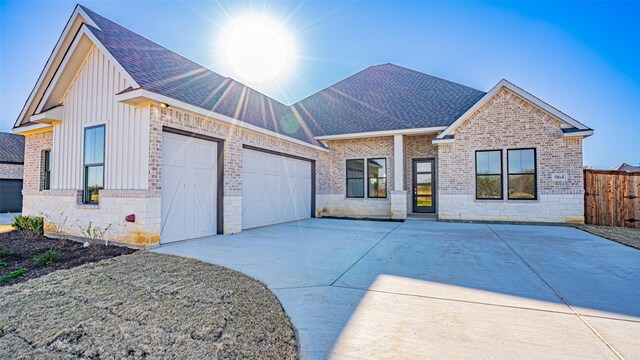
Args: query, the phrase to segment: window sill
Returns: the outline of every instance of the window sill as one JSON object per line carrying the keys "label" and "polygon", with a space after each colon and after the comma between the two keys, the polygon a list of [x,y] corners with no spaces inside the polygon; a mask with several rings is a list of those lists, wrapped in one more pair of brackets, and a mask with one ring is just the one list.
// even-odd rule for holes
{"label": "window sill", "polygon": [[82,203],[80,204],[76,204],[76,208],[81,209],[91,209],[95,210],[99,209],[99,204],[86,204]]}

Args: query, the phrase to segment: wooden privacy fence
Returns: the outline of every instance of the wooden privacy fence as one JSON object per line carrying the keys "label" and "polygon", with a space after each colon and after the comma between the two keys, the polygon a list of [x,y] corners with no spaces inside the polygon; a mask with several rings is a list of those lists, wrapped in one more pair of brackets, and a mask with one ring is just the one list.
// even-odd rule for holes
{"label": "wooden privacy fence", "polygon": [[632,172],[612,170],[593,170],[585,169],[584,174],[585,196],[584,207],[585,205],[585,223],[595,225],[640,228],[640,172]]}

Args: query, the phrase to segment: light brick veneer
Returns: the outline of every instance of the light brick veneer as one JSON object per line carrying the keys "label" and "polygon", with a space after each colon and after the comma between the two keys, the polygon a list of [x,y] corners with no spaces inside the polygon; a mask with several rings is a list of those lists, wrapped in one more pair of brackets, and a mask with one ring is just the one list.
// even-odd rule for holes
{"label": "light brick veneer", "polygon": [[[445,219],[523,220],[528,221],[583,222],[583,197],[582,152],[581,139],[563,139],[559,120],[544,112],[507,89],[502,89],[454,131],[455,142],[438,146],[438,165],[439,217]],[[538,200],[532,201],[506,200],[507,186],[507,168],[506,149],[536,148],[537,162]],[[503,190],[505,200],[497,201],[475,200],[475,150],[503,149]],[[567,182],[552,182],[551,173],[566,173],[569,178]]]}
{"label": "light brick veneer", "polygon": [[8,164],[0,163],[0,179],[23,179],[24,170],[24,166],[21,164]]}
{"label": "light brick veneer", "polygon": [[244,144],[277,151],[310,159],[316,160],[317,189],[326,186],[326,181],[321,174],[326,173],[325,169],[327,153],[245,129],[232,126],[228,124],[215,121],[171,108],[167,109],[152,104],[151,108],[150,131],[149,190],[160,197],[161,182],[162,128],[164,126],[218,138],[224,139],[224,192],[223,196],[224,218],[224,233],[234,233],[242,231],[242,149]]}
{"label": "light brick veneer", "polygon": [[[318,189],[317,204],[320,214],[333,215],[339,215],[391,216],[391,191],[394,187],[394,181],[393,177],[394,165],[393,136],[326,141],[327,146],[332,150],[323,160],[322,170],[326,173],[317,172],[320,185]],[[387,165],[386,171],[388,195],[387,199],[367,198],[361,198],[355,199],[346,197],[346,159],[366,159],[368,158],[385,158]],[[366,183],[366,163],[365,165],[365,187]]]}
{"label": "light brick veneer", "polygon": [[23,194],[26,194],[42,190],[44,182],[43,172],[44,168],[43,153],[46,150],[51,150],[53,145],[53,132],[50,131],[39,133],[25,136],[24,170],[23,187]]}

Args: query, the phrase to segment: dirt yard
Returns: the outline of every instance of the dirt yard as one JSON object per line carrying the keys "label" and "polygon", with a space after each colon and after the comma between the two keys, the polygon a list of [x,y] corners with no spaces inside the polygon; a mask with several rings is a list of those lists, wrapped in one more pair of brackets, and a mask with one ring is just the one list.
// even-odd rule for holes
{"label": "dirt yard", "polygon": [[612,227],[588,225],[582,225],[577,228],[608,239],[620,243],[640,250],[640,229],[616,227]]}
{"label": "dirt yard", "polygon": [[[128,248],[96,244],[85,248],[81,243],[68,240],[51,239],[41,235],[33,234],[27,238],[18,231],[11,231],[12,227],[1,227],[0,232],[0,286],[7,286],[39,277],[57,270],[67,269],[87,263],[94,262],[120,255],[129,254],[136,251]],[[55,259],[45,264],[38,264],[35,256],[40,256],[49,250],[56,253]]]}
{"label": "dirt yard", "polygon": [[297,359],[297,342],[289,320],[275,296],[261,283],[243,274],[218,266],[173,256],[140,251],[136,253],[49,274],[28,282],[0,288],[0,358],[48,359],[53,358],[98,358],[237,359],[241,358],[270,359]]}

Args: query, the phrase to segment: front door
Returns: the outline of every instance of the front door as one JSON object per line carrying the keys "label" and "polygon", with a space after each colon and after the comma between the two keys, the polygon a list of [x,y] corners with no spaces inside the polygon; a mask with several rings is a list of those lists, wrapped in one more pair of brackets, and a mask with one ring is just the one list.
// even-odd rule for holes
{"label": "front door", "polygon": [[413,181],[413,213],[435,213],[435,159],[413,159],[412,163]]}

